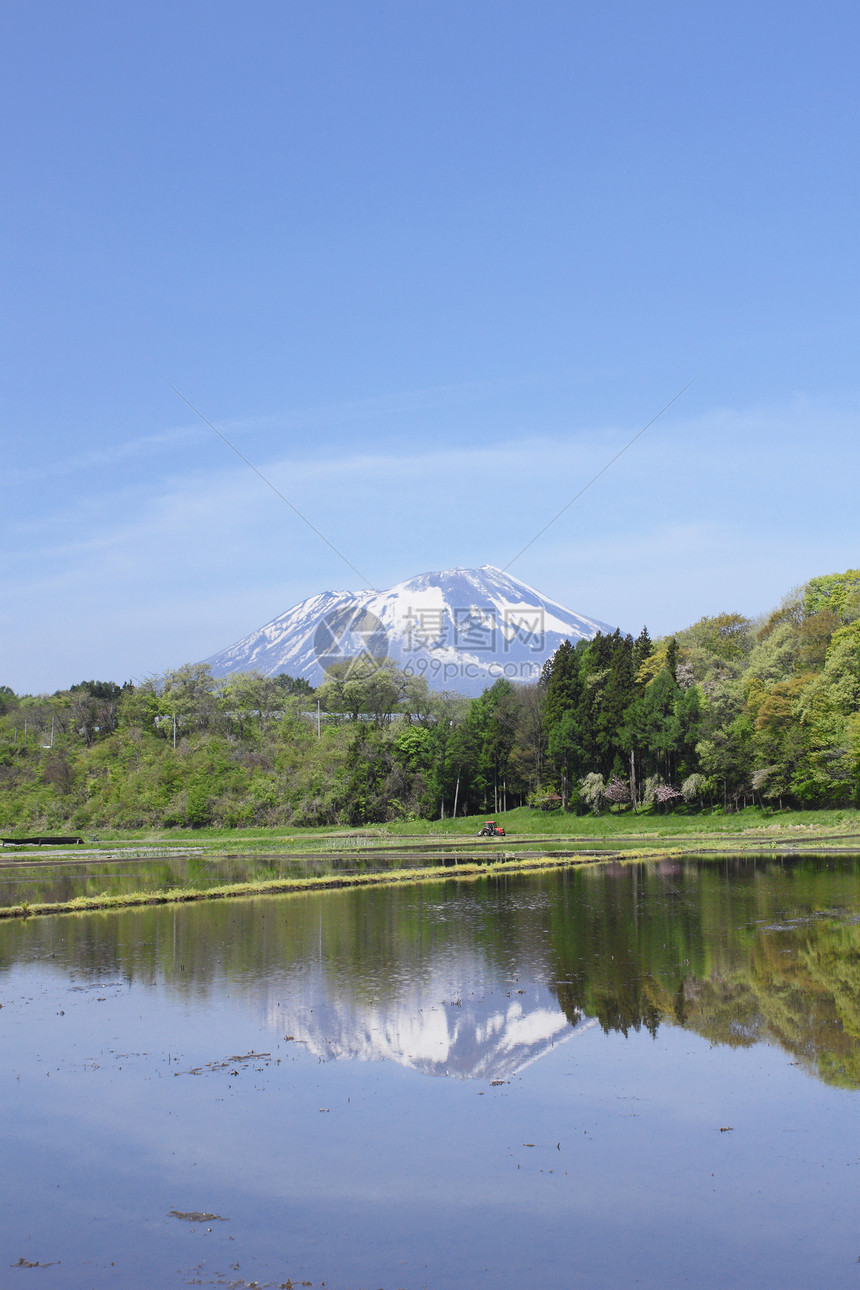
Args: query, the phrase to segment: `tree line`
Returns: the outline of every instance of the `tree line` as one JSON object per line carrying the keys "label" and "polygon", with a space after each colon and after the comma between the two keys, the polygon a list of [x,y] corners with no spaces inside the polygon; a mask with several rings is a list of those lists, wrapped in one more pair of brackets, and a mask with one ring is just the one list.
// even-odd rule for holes
{"label": "tree line", "polygon": [[19,695],[0,685],[0,827],[252,826],[373,823],[399,819],[434,819],[526,805],[563,811],[736,809],[748,803],[796,807],[857,806],[860,795],[860,569],[819,577],[788,594],[773,612],[756,621],[732,612],[707,617],[669,638],[653,641],[645,628],[636,639],[619,631],[559,647],[534,685],[519,686],[501,678],[476,699],[430,691],[422,678],[407,676],[389,660],[362,659],[333,668],[315,691],[305,680],[248,672],[215,679],[206,664],[189,664],[136,684],[86,680],[53,695]]}

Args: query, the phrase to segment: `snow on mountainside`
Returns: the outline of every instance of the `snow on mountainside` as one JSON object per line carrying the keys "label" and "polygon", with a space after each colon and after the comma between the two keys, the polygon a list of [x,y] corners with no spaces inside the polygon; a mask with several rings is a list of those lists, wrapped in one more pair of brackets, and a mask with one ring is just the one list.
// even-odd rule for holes
{"label": "snow on mountainside", "polygon": [[327,592],[309,598],[249,636],[208,659],[215,676],[254,669],[268,675],[284,673],[319,684],[328,665],[365,655],[390,658],[403,668],[426,679],[431,688],[477,694],[502,675],[516,682],[536,681],[544,662],[564,640],[591,639],[599,631],[613,631],[608,625],[573,612],[497,568],[487,565],[477,569],[456,569],[421,574],[385,591]]}
{"label": "snow on mountainside", "polygon": [[394,998],[368,1003],[333,989],[324,972],[304,972],[290,983],[287,991],[279,981],[264,1004],[266,1022],[280,1035],[287,1029],[292,1041],[300,1044],[323,1061],[392,1061],[426,1075],[462,1079],[509,1079],[563,1043],[598,1026],[596,1019],[583,1017],[573,1026],[548,986],[530,983],[516,994],[481,981],[481,964],[476,965],[476,974],[453,983],[449,970],[431,971],[426,979],[408,986]]}

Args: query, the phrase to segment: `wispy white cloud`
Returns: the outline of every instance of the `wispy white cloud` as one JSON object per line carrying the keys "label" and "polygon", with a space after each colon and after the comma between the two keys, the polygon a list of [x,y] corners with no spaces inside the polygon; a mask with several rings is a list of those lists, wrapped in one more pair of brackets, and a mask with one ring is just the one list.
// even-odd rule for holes
{"label": "wispy white cloud", "polygon": [[[443,417],[456,407],[467,410],[490,395],[498,397],[515,390],[523,391],[568,379],[555,373],[536,373],[489,381],[472,381],[394,391],[372,397],[287,409],[274,413],[242,417],[221,417],[196,390],[182,391],[227,438],[243,443],[276,439],[299,432],[359,424],[383,425],[389,418],[403,419],[434,408]],[[180,423],[153,433],[118,438],[83,450],[72,449],[31,466],[8,468],[0,478],[0,487],[10,489],[48,477],[70,475],[149,458],[156,458],[180,448],[199,445],[212,434],[203,421],[188,413]]]}
{"label": "wispy white cloud", "polygon": [[70,475],[79,472],[91,473],[101,468],[163,455],[164,451],[188,444],[200,438],[199,426],[179,426],[152,434],[129,438],[80,451],[73,451],[66,455],[57,455],[49,460],[41,459],[31,466],[8,468],[0,477],[0,487],[12,489],[51,477]]}
{"label": "wispy white cloud", "polygon": [[205,393],[177,384],[177,389],[225,434],[240,437],[264,433],[326,428],[369,423],[382,427],[391,417],[402,418],[430,411],[445,415],[458,408],[474,413],[475,405],[487,403],[494,407],[497,400],[531,391],[583,383],[581,374],[551,371],[521,373],[503,378],[464,381],[394,390],[358,399],[345,399],[327,403],[285,408],[275,413],[242,419],[223,420],[207,402]]}
{"label": "wispy white cloud", "polygon": [[[637,630],[668,631],[730,606],[750,615],[770,608],[791,584],[822,571],[857,564],[854,498],[858,456],[851,418],[844,412],[794,404],[785,408],[714,412],[653,428],[514,564],[511,572],[582,612]],[[119,491],[67,498],[62,509],[6,540],[3,640],[8,685],[61,684],[95,668],[87,662],[96,649],[110,675],[138,674],[210,654],[316,590],[356,586],[356,576],[246,467],[231,461],[214,469],[177,471],[165,478],[136,475]],[[261,461],[260,469],[376,586],[384,587],[426,569],[485,562],[504,565],[629,438],[629,428],[603,427],[562,439],[544,434],[511,438],[494,446],[404,444],[402,451],[320,455],[310,443],[301,457]],[[65,623],[61,641],[46,630],[51,619]]]}

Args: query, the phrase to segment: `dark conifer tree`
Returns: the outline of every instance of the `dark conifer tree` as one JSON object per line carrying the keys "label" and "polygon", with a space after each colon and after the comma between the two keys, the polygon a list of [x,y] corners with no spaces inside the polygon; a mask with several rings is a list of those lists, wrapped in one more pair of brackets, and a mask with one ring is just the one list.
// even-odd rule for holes
{"label": "dark conifer tree", "polygon": [[579,672],[579,661],[575,650],[570,641],[565,639],[546,664],[543,671],[543,681],[545,688],[545,703],[544,714],[547,731],[559,722],[565,713],[576,707],[579,701],[582,687]]}
{"label": "dark conifer tree", "polygon": [[635,672],[633,661],[634,643],[630,635],[622,637],[617,630],[611,639],[612,645],[609,666],[596,719],[600,760],[599,768],[606,778],[612,774],[624,774],[626,757],[621,734],[626,712],[636,693]]}
{"label": "dark conifer tree", "polygon": [[677,680],[677,667],[679,659],[679,647],[676,637],[673,636],[668,643],[666,661],[666,668],[671,674],[673,680]]}
{"label": "dark conifer tree", "polygon": [[633,663],[634,671],[637,673],[642,664],[653,652],[653,645],[646,626],[643,626],[642,631],[635,641],[633,648]]}
{"label": "dark conifer tree", "polygon": [[579,711],[583,694],[582,665],[587,645],[582,641],[575,647],[566,639],[544,667],[545,701],[544,722],[549,760],[554,770],[565,807],[569,801],[571,776],[578,770],[582,754],[579,720]]}

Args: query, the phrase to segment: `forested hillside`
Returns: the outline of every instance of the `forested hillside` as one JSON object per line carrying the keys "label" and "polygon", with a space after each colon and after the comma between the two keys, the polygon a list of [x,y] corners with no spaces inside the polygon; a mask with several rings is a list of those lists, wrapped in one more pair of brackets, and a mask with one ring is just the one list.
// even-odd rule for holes
{"label": "forested hillside", "polygon": [[137,685],[88,680],[50,696],[19,695],[0,686],[0,826],[7,833],[17,828],[357,824],[506,810],[523,802],[549,810],[695,810],[716,805],[730,810],[749,802],[779,806],[857,806],[860,798],[860,569],[813,579],[759,622],[729,612],[705,618],[671,638],[652,642],[646,629],[635,639],[616,633],[558,648],[537,685],[517,686],[501,679],[476,699],[435,693],[388,662],[337,670],[314,692],[303,682],[246,673],[215,680],[205,664],[190,664]]}

